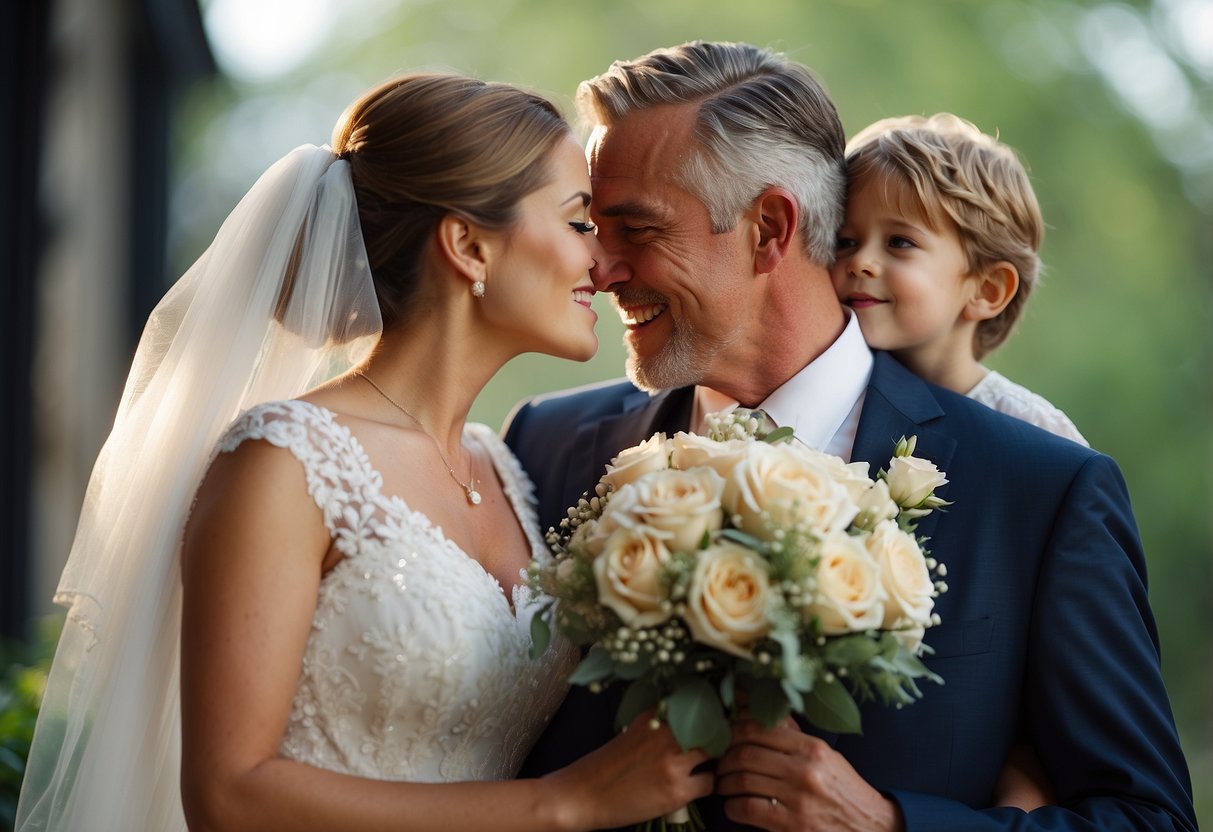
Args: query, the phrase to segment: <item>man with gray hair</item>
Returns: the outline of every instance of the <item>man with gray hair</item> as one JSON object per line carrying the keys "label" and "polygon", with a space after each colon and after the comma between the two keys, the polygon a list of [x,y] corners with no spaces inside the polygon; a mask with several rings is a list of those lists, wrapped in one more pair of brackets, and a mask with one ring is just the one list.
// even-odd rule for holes
{"label": "man with gray hair", "polygon": [[[946,471],[951,483],[938,493],[955,504],[946,515],[931,514],[918,527],[948,571],[950,591],[936,601],[943,624],[928,631],[928,665],[946,681],[905,710],[865,706],[861,736],[805,731],[790,720],[768,732],[742,722],[717,769],[717,804],[704,807],[712,830],[738,823],[769,829],[858,830],[1196,828],[1189,778],[1160,674],[1157,638],[1146,596],[1145,564],[1123,481],[1113,460],[922,381],[887,355],[868,350],[854,316],[838,304],[828,273],[845,198],[843,130],[830,98],[806,68],[775,53],[742,44],[695,42],[619,63],[581,86],[578,103],[595,127],[588,149],[593,189],[592,212],[605,253],[591,273],[598,290],[611,291],[626,328],[629,382],[612,383],[523,402],[512,416],[505,436],[536,482],[543,525],[555,524],[618,452],[658,431],[700,430],[704,414],[731,406],[760,407],[812,447],[875,467],[887,462],[899,436],[918,436],[917,453]],[[610,738],[619,689],[596,695],[575,687],[528,759],[523,775],[543,775],[592,750]],[[1000,773],[1012,747],[1033,747],[1053,787],[1056,803],[1031,812],[991,807]]]}

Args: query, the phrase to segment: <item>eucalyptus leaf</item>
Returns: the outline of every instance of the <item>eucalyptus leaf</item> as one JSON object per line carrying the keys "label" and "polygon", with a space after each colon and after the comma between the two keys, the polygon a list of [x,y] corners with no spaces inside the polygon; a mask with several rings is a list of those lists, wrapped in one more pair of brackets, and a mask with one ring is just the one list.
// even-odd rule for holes
{"label": "eucalyptus leaf", "polygon": [[748,694],[748,706],[751,716],[765,728],[772,728],[787,717],[791,711],[791,707],[780,680],[772,678],[750,678],[742,680]]}
{"label": "eucalyptus leaf", "polygon": [[549,625],[541,612],[537,612],[531,619],[530,630],[531,639],[530,654],[531,659],[537,659],[548,649],[551,639],[551,633]]}
{"label": "eucalyptus leaf", "polygon": [[816,676],[814,664],[801,655],[801,644],[799,636],[793,631],[787,630],[780,630],[771,633],[771,638],[781,646],[784,677],[802,692],[806,692],[812,688]]}
{"label": "eucalyptus leaf", "polygon": [[719,535],[723,538],[759,552],[765,552],[767,544],[759,538],[734,528],[729,528],[723,530]]}
{"label": "eucalyptus leaf", "polygon": [[701,747],[710,757],[720,757],[726,752],[732,740],[732,731],[730,721],[722,716],[721,720],[714,720],[712,724],[715,728],[712,738]]}
{"label": "eucalyptus leaf", "polygon": [[566,607],[562,607],[560,611],[556,622],[558,631],[570,641],[578,646],[593,642],[593,629],[582,615]]}
{"label": "eucalyptus leaf", "polygon": [[816,726],[836,733],[861,734],[861,721],[858,707],[851,695],[836,677],[828,681],[819,679],[805,701],[805,717]]}
{"label": "eucalyptus leaf", "polygon": [[615,672],[621,679],[630,680],[638,679],[649,671],[652,665],[650,654],[642,650],[637,654],[637,658],[636,662],[618,663],[615,666]]}
{"label": "eucalyptus leaf", "polygon": [[859,666],[865,664],[880,653],[880,643],[862,634],[829,639],[822,653],[824,661],[830,664],[851,667]]}
{"label": "eucalyptus leaf", "polygon": [[584,685],[604,679],[611,675],[615,668],[614,663],[609,653],[596,647],[591,649],[587,656],[569,676],[570,684]]}
{"label": "eucalyptus leaf", "polygon": [[686,750],[698,747],[714,755],[722,754],[728,744],[730,731],[721,703],[712,685],[704,678],[693,678],[675,689],[666,700],[666,714],[668,722],[681,747]]}
{"label": "eucalyptus leaf", "polygon": [[638,715],[647,710],[656,706],[660,698],[660,692],[651,679],[637,679],[629,685],[621,700],[616,716],[616,726],[617,730],[629,725]]}
{"label": "eucalyptus leaf", "polygon": [[894,660],[893,665],[896,670],[910,678],[923,678],[943,686],[944,680],[932,671],[916,656],[902,648]]}
{"label": "eucalyptus leaf", "polygon": [[783,679],[781,683],[782,690],[788,702],[790,710],[799,713],[804,713],[804,697],[799,689],[787,679]]}
{"label": "eucalyptus leaf", "polygon": [[784,680],[800,691],[808,693],[813,687],[817,677],[815,664],[806,658],[799,656],[795,656],[790,659],[785,657],[784,672]]}
{"label": "eucalyptus leaf", "polygon": [[793,428],[789,426],[782,426],[775,429],[763,437],[763,441],[769,444],[774,444],[788,440],[792,438],[794,434]]}
{"label": "eucalyptus leaf", "polygon": [[722,702],[725,707],[731,709],[734,705],[736,698],[735,694],[736,680],[734,675],[731,671],[721,679],[720,686],[720,697]]}

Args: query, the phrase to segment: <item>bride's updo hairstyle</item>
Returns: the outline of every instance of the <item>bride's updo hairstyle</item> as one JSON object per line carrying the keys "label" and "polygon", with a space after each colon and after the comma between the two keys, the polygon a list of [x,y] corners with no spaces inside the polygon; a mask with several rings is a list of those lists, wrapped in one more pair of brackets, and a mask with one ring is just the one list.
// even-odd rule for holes
{"label": "bride's updo hairstyle", "polygon": [[547,154],[571,129],[553,105],[542,97],[512,86],[444,73],[418,73],[395,78],[368,92],[341,116],[331,140],[334,152],[349,162],[363,236],[386,330],[406,320],[418,286],[425,247],[442,217],[454,213],[490,229],[505,229],[515,221],[519,201],[548,182]]}

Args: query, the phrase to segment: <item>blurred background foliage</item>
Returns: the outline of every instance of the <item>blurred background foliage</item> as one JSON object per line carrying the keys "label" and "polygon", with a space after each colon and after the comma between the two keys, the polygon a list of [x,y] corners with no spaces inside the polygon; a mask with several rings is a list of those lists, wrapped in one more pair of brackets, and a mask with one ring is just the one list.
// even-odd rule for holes
{"label": "blurred background foliage", "polygon": [[[900,2],[893,0],[768,0],[762,3],[705,3],[694,0],[618,0],[610,4],[523,0],[351,0],[347,2],[213,0],[202,8],[225,81],[198,91],[181,112],[173,236],[177,274],[199,253],[235,200],[267,165],[297,143],[326,141],[338,114],[363,89],[399,71],[442,67],[537,88],[571,111],[577,82],[602,71],[612,62],[690,39],[741,40],[778,49],[813,68],[833,95],[849,136],[878,117],[945,110],[958,113],[1017,148],[1029,166],[1048,226],[1043,255],[1047,271],[1018,331],[989,363],[1065,409],[1095,447],[1113,455],[1124,468],[1148,554],[1152,601],[1161,633],[1164,671],[1194,779],[1200,816],[1213,820],[1213,444],[1213,1],[1197,0],[1112,3],[1039,0]],[[622,366],[621,327],[606,298],[598,296],[600,354],[584,365],[531,356],[515,360],[484,392],[471,415],[496,427],[522,396],[618,376]]]}
{"label": "blurred background foliage", "polygon": [[[1213,0],[1159,0],[1124,3],[1035,0],[900,2],[896,0],[791,0],[709,4],[687,0],[620,0],[607,4],[523,0],[202,0],[208,32],[224,76],[192,93],[179,110],[167,285],[201,252],[230,208],[268,165],[298,143],[325,143],[341,110],[366,87],[401,71],[440,67],[539,89],[569,111],[576,84],[618,60],[690,39],[741,40],[781,50],[817,71],[834,97],[849,136],[879,117],[954,111],[1017,148],[1028,164],[1049,227],[1043,252],[1047,272],[1016,335],[988,363],[1066,410],[1095,447],[1116,457],[1125,472],[1146,547],[1166,679],[1194,779],[1199,817],[1213,821],[1213,339]],[[510,364],[477,400],[472,417],[497,427],[520,397],[621,375],[621,327],[606,298],[598,296],[600,354],[584,365],[528,355]],[[38,681],[16,663],[0,697],[26,696]],[[25,724],[0,727],[0,753],[22,739]]]}

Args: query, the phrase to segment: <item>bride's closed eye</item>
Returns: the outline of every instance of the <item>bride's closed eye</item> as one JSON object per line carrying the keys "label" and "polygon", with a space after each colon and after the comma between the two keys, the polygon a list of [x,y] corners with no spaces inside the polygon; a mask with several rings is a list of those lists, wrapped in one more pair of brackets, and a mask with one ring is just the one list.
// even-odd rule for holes
{"label": "bride's closed eye", "polygon": [[597,227],[594,223],[587,221],[572,221],[568,224],[580,234],[587,234],[595,232]]}

